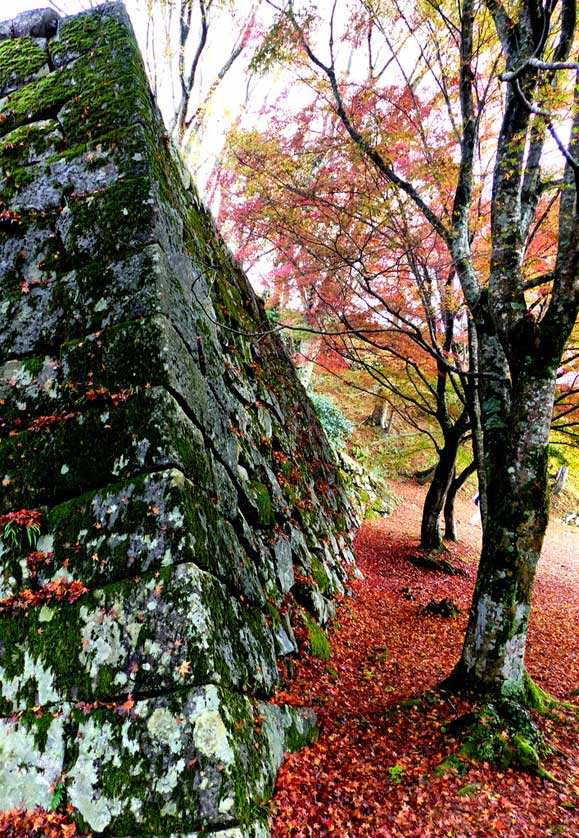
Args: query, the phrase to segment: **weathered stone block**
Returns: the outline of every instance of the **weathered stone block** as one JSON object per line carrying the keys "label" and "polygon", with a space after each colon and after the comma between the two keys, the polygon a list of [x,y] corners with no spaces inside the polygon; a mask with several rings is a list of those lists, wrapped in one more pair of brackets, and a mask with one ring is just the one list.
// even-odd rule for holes
{"label": "weathered stone block", "polygon": [[21,593],[23,589],[45,585],[64,575],[91,589],[172,565],[193,562],[245,597],[252,604],[263,605],[265,600],[255,563],[241,545],[234,527],[218,511],[214,497],[185,477],[181,471],[173,470],[146,475],[91,492],[47,510],[42,524],[42,533],[31,559],[24,543],[19,551],[0,541],[0,600]]}
{"label": "weathered stone block", "polygon": [[[25,234],[23,240],[15,236],[0,238],[0,268],[4,273],[6,293],[0,303],[0,360],[12,356],[38,355],[65,342],[99,332],[111,325],[163,313],[178,330],[179,334],[193,357],[200,358],[206,373],[216,385],[223,374],[223,358],[217,342],[214,325],[210,322],[202,324],[191,291],[193,285],[203,301],[203,313],[210,315],[213,309],[202,281],[197,282],[190,264],[179,273],[158,244],[152,244],[133,254],[120,256],[110,261],[98,260],[62,275],[46,274],[46,260],[56,260],[66,271],[70,264],[57,236],[48,229],[40,227]],[[22,257],[20,247],[26,248]]]}
{"label": "weathered stone block", "polygon": [[39,121],[32,125],[22,126],[4,137],[0,142],[0,164],[5,172],[7,167],[13,167],[20,168],[47,160],[57,155],[64,147],[64,137],[59,123],[53,119]]}
{"label": "weathered stone block", "polygon": [[29,36],[36,38],[51,38],[56,34],[59,17],[54,9],[46,8],[23,12],[13,19],[0,22],[0,42],[6,39],[23,38]]}
{"label": "weathered stone block", "polygon": [[0,42],[0,96],[4,96],[16,90],[23,84],[41,75],[49,73],[47,40],[27,36],[17,39],[8,39]]}
{"label": "weathered stone block", "polygon": [[173,397],[159,387],[133,394],[121,394],[116,408],[107,405],[82,412],[53,417],[55,421],[41,427],[23,431],[0,442],[0,472],[4,477],[4,489],[0,503],[0,512],[58,501],[77,495],[84,489],[102,487],[112,480],[122,480],[144,472],[170,467],[180,468],[186,475],[194,476],[197,483],[207,489],[212,487],[211,468],[202,435]]}
{"label": "weathered stone block", "polygon": [[233,689],[269,693],[278,680],[273,637],[261,611],[235,598],[211,575],[191,564],[181,564],[120,582],[86,594],[72,604],[66,604],[66,588],[55,599],[24,607],[24,602],[17,602],[0,615],[0,713],[11,714],[32,705],[48,706],[61,701],[111,701],[126,693],[147,694],[170,691],[195,684],[218,683]]}
{"label": "weathered stone block", "polygon": [[76,745],[68,768],[68,799],[78,812],[81,826],[109,836],[188,834],[210,824],[213,829],[241,823],[248,825],[260,818],[259,802],[269,797],[283,751],[303,745],[315,735],[312,714],[261,704],[254,708],[250,700],[210,685],[161,697],[115,706],[63,705],[47,718],[31,712],[12,722],[0,722],[0,808],[11,808],[22,803],[32,807],[39,799],[47,809],[52,795],[51,789],[63,769],[64,740],[72,735]]}

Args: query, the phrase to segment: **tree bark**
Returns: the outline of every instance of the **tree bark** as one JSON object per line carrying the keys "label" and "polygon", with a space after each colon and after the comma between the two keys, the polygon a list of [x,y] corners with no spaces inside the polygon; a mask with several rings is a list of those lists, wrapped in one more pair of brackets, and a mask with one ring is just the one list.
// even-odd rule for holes
{"label": "tree bark", "polygon": [[443,513],[444,519],[444,540],[452,541],[456,542],[458,539],[455,516],[455,506],[456,490],[453,491],[453,486],[455,482],[455,476],[453,472],[453,476],[450,483],[445,500]]}
{"label": "tree bark", "polygon": [[447,433],[444,440],[444,444],[439,453],[439,458],[424,503],[422,516],[420,546],[425,549],[437,549],[443,543],[440,528],[440,517],[444,507],[448,491],[454,475],[457,454],[461,437],[453,433]]}
{"label": "tree bark", "polygon": [[445,524],[444,539],[450,541],[457,541],[458,539],[454,510],[455,506],[455,499],[458,491],[462,486],[470,475],[475,473],[477,469],[475,459],[461,473],[457,478],[454,474],[446,496],[444,508],[444,520]]}
{"label": "tree bark", "polygon": [[478,359],[478,342],[475,325],[470,315],[468,321],[469,354],[470,360],[470,368],[474,375],[469,390],[469,397],[466,402],[470,413],[470,419],[472,430],[472,444],[474,461],[478,476],[479,506],[482,530],[485,530],[487,515],[487,496],[486,475],[483,467],[484,459],[484,445],[481,413]]}
{"label": "tree bark", "polygon": [[568,467],[562,466],[558,469],[556,477],[551,490],[551,495],[556,495],[560,494],[563,490],[565,486],[568,474]]}
{"label": "tree bark", "polygon": [[364,422],[365,424],[380,428],[389,432],[391,428],[393,417],[393,411],[389,414],[388,410],[389,404],[381,397],[377,397],[371,413]]}
{"label": "tree bark", "polygon": [[484,530],[481,558],[461,660],[451,677],[454,682],[483,695],[492,695],[507,699],[525,700],[528,682],[524,662],[524,655],[534,578],[548,520],[549,499],[548,462],[548,440],[555,389],[555,377],[526,373],[513,386],[510,419],[500,429],[486,417],[485,437],[488,514],[489,526]]}

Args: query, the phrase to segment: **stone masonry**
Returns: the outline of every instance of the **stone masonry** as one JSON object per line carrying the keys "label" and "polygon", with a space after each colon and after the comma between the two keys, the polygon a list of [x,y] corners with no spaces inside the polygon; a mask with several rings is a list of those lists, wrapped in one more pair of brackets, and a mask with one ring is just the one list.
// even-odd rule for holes
{"label": "stone masonry", "polygon": [[275,702],[283,661],[319,636],[333,612],[332,596],[343,591],[352,557],[347,533],[355,521],[340,486],[331,452],[277,335],[271,332],[263,308],[219,237],[171,147],[151,96],[130,24],[122,5],[113,4],[60,21],[51,11],[27,13],[0,28],[0,809],[69,806],[79,831],[108,836],[267,836],[265,810],[283,754],[315,737],[314,714]]}

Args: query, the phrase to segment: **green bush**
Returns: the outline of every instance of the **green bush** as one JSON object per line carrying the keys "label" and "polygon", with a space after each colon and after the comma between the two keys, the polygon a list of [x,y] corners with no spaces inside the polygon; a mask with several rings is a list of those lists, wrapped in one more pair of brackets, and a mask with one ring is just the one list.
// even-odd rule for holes
{"label": "green bush", "polygon": [[343,447],[345,443],[346,438],[350,436],[354,429],[353,425],[343,414],[335,400],[331,397],[324,394],[319,394],[311,391],[309,395],[322,426],[330,442],[336,447]]}

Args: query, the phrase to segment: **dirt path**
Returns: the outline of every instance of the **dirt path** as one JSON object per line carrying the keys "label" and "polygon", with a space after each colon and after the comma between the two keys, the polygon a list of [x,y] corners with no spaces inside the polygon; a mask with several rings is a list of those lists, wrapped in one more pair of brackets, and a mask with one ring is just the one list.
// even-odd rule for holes
{"label": "dirt path", "polygon": [[[289,758],[280,776],[273,820],[273,838],[381,836],[385,838],[404,836],[484,838],[500,834],[509,838],[556,836],[579,838],[579,729],[572,717],[541,723],[557,753],[548,760],[548,768],[563,783],[559,786],[509,770],[503,771],[480,764],[470,766],[465,777],[454,772],[438,774],[436,768],[458,745],[440,729],[468,707],[454,706],[428,690],[449,673],[460,652],[474,578],[480,539],[480,526],[468,523],[475,508],[471,500],[459,500],[457,514],[461,543],[450,548],[454,562],[464,561],[467,577],[449,577],[415,568],[405,557],[416,549],[423,487],[401,483],[393,488],[403,502],[389,519],[365,524],[357,539],[358,559],[365,578],[354,583],[354,597],[342,603],[331,639],[333,653],[328,663],[312,660],[300,666],[293,691],[296,702],[313,704],[319,714],[321,733],[319,744]],[[579,626],[579,531],[553,521],[539,571],[529,643],[528,666],[535,680],[549,691],[568,700],[579,685],[579,661],[575,652]],[[424,616],[420,608],[431,600],[451,597],[462,611],[456,620]],[[400,706],[400,702],[419,695],[425,698]]]}

